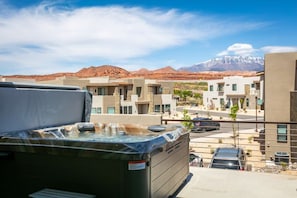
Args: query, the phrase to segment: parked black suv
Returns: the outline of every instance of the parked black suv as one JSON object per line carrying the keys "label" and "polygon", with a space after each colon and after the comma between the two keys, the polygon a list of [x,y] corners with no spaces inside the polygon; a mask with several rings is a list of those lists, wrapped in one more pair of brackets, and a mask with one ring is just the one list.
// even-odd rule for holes
{"label": "parked black suv", "polygon": [[241,148],[228,147],[225,147],[221,148],[217,148],[214,154],[210,164],[209,167],[212,168],[228,169],[239,170],[245,170],[246,166],[246,155],[243,149]]}
{"label": "parked black suv", "polygon": [[211,121],[213,120],[211,118],[197,117],[193,119],[194,126],[191,130],[191,132],[206,131],[215,130],[219,130],[220,128],[220,123],[215,121]]}

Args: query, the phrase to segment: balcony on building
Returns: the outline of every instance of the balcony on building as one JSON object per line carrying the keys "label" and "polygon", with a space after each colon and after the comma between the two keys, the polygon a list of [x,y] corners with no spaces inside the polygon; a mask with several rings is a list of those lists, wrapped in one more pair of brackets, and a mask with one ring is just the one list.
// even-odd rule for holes
{"label": "balcony on building", "polygon": [[219,96],[223,96],[224,94],[224,86],[225,82],[218,82],[217,84],[217,88],[218,94]]}

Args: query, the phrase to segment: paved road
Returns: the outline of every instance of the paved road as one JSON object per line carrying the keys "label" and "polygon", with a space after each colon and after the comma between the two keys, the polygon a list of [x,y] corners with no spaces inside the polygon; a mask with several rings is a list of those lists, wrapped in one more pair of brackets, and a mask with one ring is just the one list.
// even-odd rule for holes
{"label": "paved road", "polygon": [[[197,114],[203,116],[201,117],[208,116],[224,117],[228,117],[228,112],[216,111],[209,111],[193,109],[188,109],[189,114],[194,114],[199,113]],[[237,117],[239,119],[243,119],[256,120],[256,115],[252,115],[248,114],[246,115],[242,114],[238,114]],[[176,111],[180,112],[183,112],[184,108],[185,107],[178,107],[177,106]],[[263,115],[259,114],[259,116],[257,113],[257,120],[263,120]]]}
{"label": "paved road", "polygon": [[[226,133],[234,131],[231,123],[221,123],[221,125],[220,130],[216,130],[204,132],[191,132],[190,137],[191,138],[195,138],[204,137],[215,134],[222,133]],[[256,127],[254,123],[242,123],[238,124],[234,124],[236,125],[234,126],[239,128],[239,131],[250,129],[255,129]],[[263,129],[263,124],[258,124],[258,132],[262,127]]]}
{"label": "paved road", "polygon": [[[220,130],[209,131],[205,132],[199,132],[191,133],[190,137],[193,138],[203,137],[219,133],[226,133],[231,132],[233,131],[233,127],[232,123],[226,123],[222,122],[220,123],[221,125]],[[194,109],[188,109],[189,114],[194,114],[198,113],[199,116],[204,117],[210,116],[217,117],[229,117],[229,115],[227,111],[226,112],[212,111],[206,111]],[[256,129],[256,127],[259,132],[261,128],[264,128],[263,124],[247,123],[239,123],[234,125],[241,131],[242,130],[255,129]],[[238,114],[237,116],[237,120],[250,121],[252,121],[251,122],[256,120],[254,115],[247,114],[247,115],[242,114]],[[257,121],[263,121],[263,115],[257,115]],[[182,112],[184,108],[182,107],[177,107],[177,111]]]}

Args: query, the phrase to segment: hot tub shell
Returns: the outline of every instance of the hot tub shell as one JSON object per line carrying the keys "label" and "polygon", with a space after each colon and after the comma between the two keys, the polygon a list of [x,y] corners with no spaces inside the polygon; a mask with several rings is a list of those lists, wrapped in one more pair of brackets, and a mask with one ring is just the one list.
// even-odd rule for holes
{"label": "hot tub shell", "polygon": [[[105,141],[94,139],[69,139],[30,137],[23,136],[29,131],[52,127],[58,127],[79,122],[88,122],[90,115],[90,96],[88,92],[73,88],[38,86],[19,86],[15,84],[0,86],[0,97],[5,99],[1,100],[0,108],[6,108],[0,113],[1,118],[5,116],[5,123],[1,120],[0,136],[0,157],[3,182],[0,193],[1,197],[26,197],[35,192],[47,188],[83,193],[92,194],[98,197],[125,197],[132,198],[167,197],[174,194],[189,174],[188,158],[189,154],[189,134],[179,127],[171,128],[163,132],[156,133],[148,131],[145,136],[150,135],[149,139],[126,142],[114,141]],[[22,108],[21,114],[30,116],[20,117],[17,110],[12,107],[10,112],[6,106]],[[48,102],[53,103],[49,106],[53,108],[57,105],[58,109],[48,109]],[[39,101],[43,96],[47,98],[46,101]],[[30,108],[23,107],[27,103],[31,104]],[[179,135],[172,138],[171,133],[175,135],[177,131]],[[66,115],[74,113],[77,115],[70,115],[68,120]],[[39,112],[39,108],[44,110],[47,112]],[[70,107],[69,102],[76,104]],[[142,135],[135,131],[135,135]],[[62,115],[61,119],[56,118]],[[33,104],[40,105],[37,107]]]}

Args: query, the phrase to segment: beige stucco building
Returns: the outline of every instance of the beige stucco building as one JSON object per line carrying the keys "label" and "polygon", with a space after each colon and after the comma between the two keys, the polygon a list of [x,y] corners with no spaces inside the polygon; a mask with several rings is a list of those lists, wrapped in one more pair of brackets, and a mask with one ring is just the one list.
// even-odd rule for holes
{"label": "beige stucco building", "polygon": [[101,79],[101,81],[94,79],[90,79],[90,82],[85,86],[93,95],[93,113],[98,114],[111,114],[115,113],[120,114],[147,114],[157,112],[172,112],[176,110],[176,101],[173,97],[173,83],[159,82],[155,80],[151,80],[142,78],[134,78],[130,79],[123,79],[117,80],[105,79]]}
{"label": "beige stucco building", "polygon": [[39,83],[45,84],[68,85],[78,86],[82,89],[87,89],[93,94],[92,114],[148,114],[158,112],[176,112],[176,101],[173,97],[173,90],[174,82],[159,82],[156,80],[140,78],[120,79],[112,79],[107,76],[104,77],[85,78],[69,77],[59,77],[54,80],[40,81]]}
{"label": "beige stucco building", "polygon": [[292,53],[281,53],[265,54],[265,81],[264,85],[265,95],[264,103],[265,107],[265,122],[277,122],[272,124],[265,124],[265,144],[266,158],[275,157],[276,152],[280,152],[288,154],[292,162],[297,162],[297,126],[295,125],[289,124],[289,122],[297,122],[297,52]]}
{"label": "beige stucco building", "polygon": [[0,82],[11,82],[26,83],[34,83],[37,82],[33,79],[21,78],[7,78],[0,75]]}
{"label": "beige stucco building", "polygon": [[58,77],[52,80],[38,81],[36,82],[42,84],[59,85],[64,85],[77,86],[81,88],[82,89],[86,89],[86,84],[90,83],[89,82],[89,79],[80,78],[76,77],[68,76],[64,76],[62,77]]}

